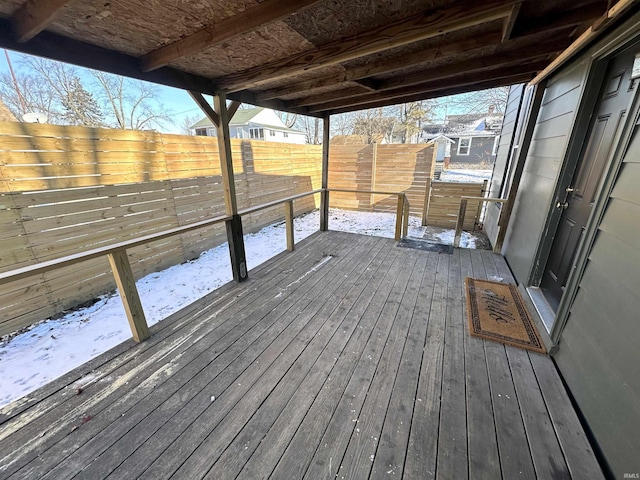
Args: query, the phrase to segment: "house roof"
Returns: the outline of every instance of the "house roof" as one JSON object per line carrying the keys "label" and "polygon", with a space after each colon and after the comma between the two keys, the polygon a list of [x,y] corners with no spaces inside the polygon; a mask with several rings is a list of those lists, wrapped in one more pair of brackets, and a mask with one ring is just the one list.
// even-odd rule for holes
{"label": "house roof", "polygon": [[171,0],[133,0],[126,2],[105,2],[101,0],[64,1],[0,0],[0,47],[51,58],[207,94],[224,91],[230,99],[274,109],[317,116],[424,99],[528,81],[549,66],[559,54],[580,37],[591,40],[639,8],[633,0],[379,0],[211,0],[202,3]]}
{"label": "house roof", "polygon": [[[258,114],[265,110],[263,107],[256,107],[252,108],[248,108],[238,109],[229,123],[230,126],[239,126],[251,123],[275,130],[302,134],[305,133],[282,125],[276,125],[265,123],[254,119]],[[208,117],[204,117],[189,128],[193,129],[209,127],[214,127],[211,121]]]}

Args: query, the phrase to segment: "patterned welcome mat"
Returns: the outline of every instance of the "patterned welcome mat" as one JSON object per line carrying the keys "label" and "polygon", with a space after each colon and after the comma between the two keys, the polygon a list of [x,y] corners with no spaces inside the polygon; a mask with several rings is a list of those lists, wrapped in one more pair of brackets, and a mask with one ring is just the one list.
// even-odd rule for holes
{"label": "patterned welcome mat", "polygon": [[467,311],[471,336],[472,335],[542,353],[546,351],[534,326],[516,286],[512,284],[483,280],[467,277],[465,280],[467,300]]}

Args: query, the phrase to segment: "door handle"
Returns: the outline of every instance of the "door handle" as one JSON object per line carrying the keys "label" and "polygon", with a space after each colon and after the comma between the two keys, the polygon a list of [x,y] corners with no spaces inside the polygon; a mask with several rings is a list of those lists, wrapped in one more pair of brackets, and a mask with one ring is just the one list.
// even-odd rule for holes
{"label": "door handle", "polygon": [[569,204],[569,203],[565,201],[566,202],[557,202],[556,207],[557,209],[561,209],[563,210],[568,208]]}

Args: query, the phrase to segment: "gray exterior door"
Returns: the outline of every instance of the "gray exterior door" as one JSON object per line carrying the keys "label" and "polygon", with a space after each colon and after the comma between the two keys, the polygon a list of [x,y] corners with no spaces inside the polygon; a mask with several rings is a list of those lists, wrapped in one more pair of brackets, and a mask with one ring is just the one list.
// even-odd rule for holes
{"label": "gray exterior door", "polygon": [[554,207],[564,209],[543,275],[540,286],[552,308],[557,310],[575,259],[575,254],[591,212],[606,163],[613,146],[616,133],[623,124],[623,120],[636,83],[631,80],[631,72],[636,48],[622,53],[610,61],[607,72],[593,118],[589,127],[590,133],[578,163],[564,201],[561,201]]}

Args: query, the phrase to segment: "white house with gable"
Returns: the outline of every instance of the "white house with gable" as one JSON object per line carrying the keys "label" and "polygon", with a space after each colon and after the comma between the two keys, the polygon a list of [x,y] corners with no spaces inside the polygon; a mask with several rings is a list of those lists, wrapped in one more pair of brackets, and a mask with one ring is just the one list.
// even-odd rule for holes
{"label": "white house with gable", "polygon": [[[288,127],[284,124],[280,118],[273,110],[260,107],[253,107],[255,108],[238,109],[232,118],[229,125],[230,137],[233,138],[259,140],[287,143],[304,144],[306,140],[305,133]],[[195,124],[191,126],[191,130],[198,136],[216,136],[216,128],[209,119],[205,117]]]}

